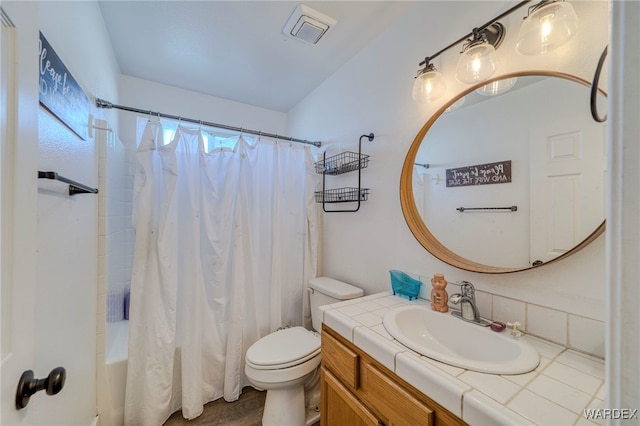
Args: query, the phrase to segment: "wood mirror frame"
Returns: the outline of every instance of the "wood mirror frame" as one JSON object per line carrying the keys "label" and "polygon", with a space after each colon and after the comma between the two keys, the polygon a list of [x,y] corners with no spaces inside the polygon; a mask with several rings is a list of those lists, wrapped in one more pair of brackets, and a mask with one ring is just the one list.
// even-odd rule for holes
{"label": "wood mirror frame", "polygon": [[[454,97],[431,116],[418,133],[409,149],[402,168],[400,183],[400,200],[403,213],[407,224],[414,236],[425,249],[440,260],[450,265],[467,271],[491,274],[500,274],[516,272],[536,268],[556,262],[577,252],[588,245],[605,231],[605,221],[581,242],[570,250],[555,258],[540,265],[514,268],[490,266],[475,262],[461,256],[444,246],[429,230],[419,212],[414,199],[413,188],[413,170],[417,154],[425,136],[434,123],[440,118],[447,108],[463,97],[475,90],[491,82],[506,78],[528,76],[543,76],[564,78],[590,87],[591,83],[579,77],[560,72],[538,71],[523,71],[496,77],[475,85]],[[585,98],[585,103],[590,99]],[[603,91],[599,92],[606,95]]]}

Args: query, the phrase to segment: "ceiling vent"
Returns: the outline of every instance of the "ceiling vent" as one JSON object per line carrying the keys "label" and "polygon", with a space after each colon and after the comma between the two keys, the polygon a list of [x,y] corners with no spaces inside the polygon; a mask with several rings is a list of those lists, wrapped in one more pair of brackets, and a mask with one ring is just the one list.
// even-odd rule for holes
{"label": "ceiling vent", "polygon": [[330,28],[336,25],[336,20],[317,11],[305,5],[299,4],[290,17],[283,29],[283,33],[290,37],[294,38],[303,42],[314,45],[328,32]]}

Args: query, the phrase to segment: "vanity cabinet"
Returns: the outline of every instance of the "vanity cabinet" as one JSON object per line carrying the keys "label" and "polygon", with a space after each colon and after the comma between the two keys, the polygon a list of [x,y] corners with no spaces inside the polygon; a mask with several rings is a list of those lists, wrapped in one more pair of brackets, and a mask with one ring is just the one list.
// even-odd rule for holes
{"label": "vanity cabinet", "polygon": [[322,333],[321,404],[321,426],[384,425],[388,426],[447,425],[466,425],[463,421],[400,378],[360,349],[327,326],[323,324]]}

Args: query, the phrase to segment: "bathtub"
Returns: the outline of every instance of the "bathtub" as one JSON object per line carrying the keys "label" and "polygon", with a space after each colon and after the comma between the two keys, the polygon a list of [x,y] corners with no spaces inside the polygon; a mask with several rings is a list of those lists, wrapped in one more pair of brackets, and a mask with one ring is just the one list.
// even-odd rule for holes
{"label": "bathtub", "polygon": [[122,426],[124,423],[124,412],[125,390],[127,371],[129,325],[128,321],[124,320],[107,324],[106,331],[104,377],[103,381],[104,386],[99,392],[99,396],[102,400],[100,406],[102,407],[100,415],[100,424],[108,426]]}

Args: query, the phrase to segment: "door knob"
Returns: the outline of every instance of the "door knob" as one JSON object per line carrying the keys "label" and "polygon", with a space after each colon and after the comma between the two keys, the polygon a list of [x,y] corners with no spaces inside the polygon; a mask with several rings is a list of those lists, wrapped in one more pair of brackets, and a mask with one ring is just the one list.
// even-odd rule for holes
{"label": "door knob", "polygon": [[46,378],[38,379],[34,378],[34,372],[31,370],[24,371],[20,378],[17,389],[16,396],[16,408],[19,410],[25,407],[28,403],[31,396],[35,393],[41,390],[46,390],[47,395],[54,395],[60,392],[64,385],[66,377],[66,370],[62,367],[57,367],[52,370]]}

